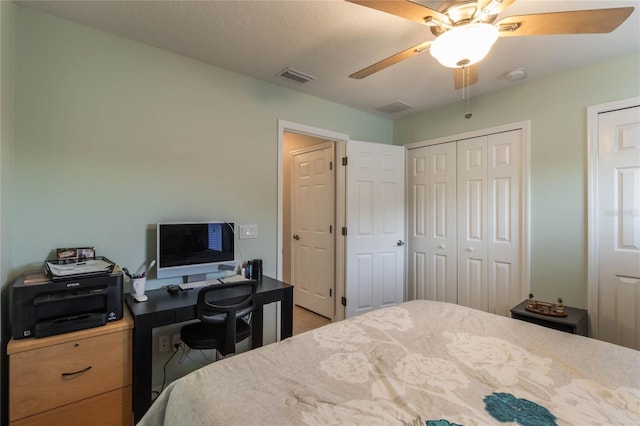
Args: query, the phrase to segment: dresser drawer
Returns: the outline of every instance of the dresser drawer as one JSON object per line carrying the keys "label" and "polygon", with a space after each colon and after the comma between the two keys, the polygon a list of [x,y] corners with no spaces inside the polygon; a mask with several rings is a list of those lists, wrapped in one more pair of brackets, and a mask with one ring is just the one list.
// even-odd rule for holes
{"label": "dresser drawer", "polygon": [[10,358],[10,420],[12,421],[126,386],[131,385],[131,358],[132,336],[131,329],[124,332],[116,332],[62,343],[13,354]]}
{"label": "dresser drawer", "polygon": [[12,422],[10,426],[101,426],[105,425],[114,426],[131,426],[133,422],[131,386],[116,390],[44,412]]}

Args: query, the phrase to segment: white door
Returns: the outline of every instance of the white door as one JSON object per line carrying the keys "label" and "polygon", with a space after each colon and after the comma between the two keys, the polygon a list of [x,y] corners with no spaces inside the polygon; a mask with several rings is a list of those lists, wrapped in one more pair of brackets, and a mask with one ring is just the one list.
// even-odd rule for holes
{"label": "white door", "polygon": [[347,225],[346,246],[346,316],[348,317],[382,307],[393,305],[404,301],[404,239],[404,225],[405,203],[404,196],[405,164],[405,147],[355,141],[348,141],[346,149],[348,162],[346,172],[347,189],[346,194]]}
{"label": "white door", "polygon": [[488,311],[489,301],[487,281],[488,271],[487,260],[487,136],[457,142],[458,194],[458,260],[459,264],[458,275],[458,303],[462,305]]}
{"label": "white door", "polygon": [[294,297],[296,304],[331,319],[334,314],[334,289],[335,285],[334,266],[335,259],[334,228],[334,173],[333,164],[334,152],[332,143],[328,143],[292,152],[292,177],[293,181],[292,202],[292,246],[293,258],[291,275],[295,284]]}
{"label": "white door", "polygon": [[489,219],[487,224],[488,242],[488,269],[487,273],[489,301],[488,311],[505,316],[510,316],[510,310],[524,299],[526,292],[521,273],[523,251],[521,247],[523,229],[522,222],[523,203],[521,190],[522,174],[522,154],[523,137],[521,129],[489,135],[487,150],[488,157],[487,184],[488,199],[487,206]]}
{"label": "white door", "polygon": [[409,299],[424,299],[457,303],[457,283],[456,180],[456,142],[447,143],[411,149],[407,152],[410,184],[407,192],[409,229],[411,233],[409,240],[408,281]]}
{"label": "white door", "polygon": [[513,130],[460,141],[457,145],[458,183],[458,303],[467,306],[509,317],[510,308],[521,302],[524,295],[524,286],[521,273],[523,251],[521,247],[522,231],[521,221],[523,205],[521,197],[522,161],[522,130]]}
{"label": "white door", "polygon": [[640,350],[640,106],[601,114],[598,118],[598,141],[599,149],[597,182],[598,200],[597,210],[598,224],[598,248],[599,252],[598,269],[598,326],[600,339]]}

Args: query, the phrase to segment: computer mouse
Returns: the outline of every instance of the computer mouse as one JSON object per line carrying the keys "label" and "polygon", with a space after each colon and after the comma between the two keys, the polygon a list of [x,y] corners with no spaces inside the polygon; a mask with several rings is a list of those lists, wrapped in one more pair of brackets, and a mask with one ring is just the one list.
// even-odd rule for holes
{"label": "computer mouse", "polygon": [[167,291],[171,294],[178,294],[180,291],[180,289],[178,285],[168,285],[167,287]]}

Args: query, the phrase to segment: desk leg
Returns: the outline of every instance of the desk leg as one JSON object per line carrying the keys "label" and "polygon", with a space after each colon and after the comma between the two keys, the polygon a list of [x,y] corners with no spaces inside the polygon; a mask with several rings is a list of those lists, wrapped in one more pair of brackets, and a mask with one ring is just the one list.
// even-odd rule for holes
{"label": "desk leg", "polygon": [[134,324],[134,334],[133,371],[133,401],[134,423],[138,423],[151,405],[152,365],[152,327],[148,324],[144,324],[144,321],[140,320]]}
{"label": "desk leg", "polygon": [[[280,316],[280,336],[281,340],[292,336],[293,322],[293,287],[289,287],[282,290],[277,299],[266,300],[267,303],[272,303],[277,301],[281,301]],[[252,336],[251,347],[254,349],[263,346],[264,316],[264,301],[257,303],[253,313]]]}
{"label": "desk leg", "polygon": [[293,322],[293,287],[289,287],[284,290],[283,299],[281,305],[281,341],[292,336]]}
{"label": "desk leg", "polygon": [[262,303],[257,303],[254,310],[252,320],[252,335],[251,348],[254,349],[263,346],[263,323],[264,319],[263,317],[264,311]]}

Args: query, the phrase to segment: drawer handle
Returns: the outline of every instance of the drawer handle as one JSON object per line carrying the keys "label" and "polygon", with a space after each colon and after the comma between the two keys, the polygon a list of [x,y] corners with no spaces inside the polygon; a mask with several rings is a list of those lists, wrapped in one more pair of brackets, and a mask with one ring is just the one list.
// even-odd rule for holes
{"label": "drawer handle", "polygon": [[62,375],[63,377],[76,375],[79,374],[83,373],[90,370],[92,367],[93,366],[89,366],[79,371],[68,373],[62,373]]}

